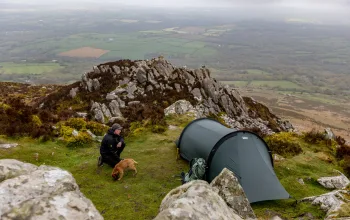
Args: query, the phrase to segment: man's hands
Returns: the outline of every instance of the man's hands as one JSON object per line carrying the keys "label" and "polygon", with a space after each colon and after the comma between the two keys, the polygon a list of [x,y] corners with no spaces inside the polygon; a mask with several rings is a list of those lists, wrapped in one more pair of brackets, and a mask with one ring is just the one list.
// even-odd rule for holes
{"label": "man's hands", "polygon": [[122,142],[120,142],[117,144],[117,148],[120,148],[122,146]]}

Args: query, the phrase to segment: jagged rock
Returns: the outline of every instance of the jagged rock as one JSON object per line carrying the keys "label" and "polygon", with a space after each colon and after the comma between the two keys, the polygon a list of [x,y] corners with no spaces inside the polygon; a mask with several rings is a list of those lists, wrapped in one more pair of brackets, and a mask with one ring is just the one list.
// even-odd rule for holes
{"label": "jagged rock", "polygon": [[123,117],[122,113],[121,112],[119,106],[120,108],[120,105],[118,101],[114,100],[110,102],[109,106],[111,110],[111,113],[113,117]]}
{"label": "jagged rock", "polygon": [[91,108],[91,112],[93,113],[94,117],[96,120],[97,121],[101,123],[104,123],[105,122],[103,113],[101,109],[101,105],[99,103],[95,102],[94,102]]}
{"label": "jagged rock", "polygon": [[231,171],[226,168],[224,168],[220,174],[209,184],[213,189],[216,192],[223,198],[227,205],[235,211],[235,213],[239,214],[243,219],[252,218],[257,219],[252,209],[243,189],[239,183],[238,179],[234,175]]}
{"label": "jagged rock", "polygon": [[243,126],[237,121],[231,118],[226,114],[224,114],[219,117],[224,120],[225,124],[229,126],[230,128],[237,129]]}
{"label": "jagged rock", "polygon": [[172,65],[171,65],[163,59],[157,59],[153,60],[155,61],[155,69],[159,72],[157,73],[162,73],[162,76],[163,74],[165,80],[167,80],[167,79],[173,71],[174,69]]}
{"label": "jagged rock", "polygon": [[114,73],[117,75],[119,75],[121,72],[120,67],[118,66],[113,66]]}
{"label": "jagged rock", "polygon": [[135,98],[134,94],[137,89],[137,86],[133,83],[129,83],[127,87],[126,88],[127,94],[128,92],[127,96],[129,99],[133,99]]}
{"label": "jagged rock", "polygon": [[153,91],[153,86],[152,85],[148,85],[146,89],[147,92],[149,92]]}
{"label": "jagged rock", "polygon": [[147,80],[147,78],[145,70],[144,70],[141,68],[140,67],[137,71],[136,76],[137,81],[141,84],[145,83]]}
{"label": "jagged rock", "polygon": [[80,191],[72,175],[68,172],[58,168],[41,165],[40,167],[14,160],[0,160],[0,167],[4,167],[4,169],[0,169],[1,175],[7,177],[0,182],[0,212],[0,219],[6,220],[15,219],[36,219],[40,220],[49,219],[103,219],[90,200],[85,197]]}
{"label": "jagged rock", "polygon": [[127,92],[125,88],[117,88],[113,91],[115,95],[116,93],[118,95],[119,94],[123,94],[121,93]]}
{"label": "jagged rock", "polygon": [[75,138],[76,137],[80,134],[79,133],[78,131],[74,129],[72,132],[72,134]]}
{"label": "jagged rock", "polygon": [[210,111],[209,113],[209,109],[202,104],[200,104],[196,106],[195,109],[195,116],[197,119],[200,118],[204,117],[208,115],[209,115]]}
{"label": "jagged rock", "polygon": [[98,80],[99,79],[93,79],[92,84],[93,87],[95,91],[98,91],[100,88],[100,84]]}
{"label": "jagged rock", "polygon": [[194,73],[196,78],[196,79],[200,80],[204,79],[204,77],[202,71],[199,69],[195,69]]}
{"label": "jagged rock", "polygon": [[16,147],[19,145],[17,143],[13,143],[11,144],[0,144],[0,149],[6,149]]}
{"label": "jagged rock", "polygon": [[184,77],[185,76],[187,78],[188,82],[188,85],[189,83],[192,87],[194,85],[195,81],[195,79],[193,75],[189,72],[185,71]]}
{"label": "jagged rock", "polygon": [[322,177],[317,180],[320,184],[326,188],[331,189],[342,189],[346,187],[346,186],[350,184],[350,181],[345,175],[338,171],[340,174],[339,176],[327,177]]}
{"label": "jagged rock", "polygon": [[86,81],[86,87],[89,92],[92,92],[93,90],[93,80],[89,79]]}
{"label": "jagged rock", "polygon": [[175,88],[177,92],[181,92],[181,85],[176,83],[175,84]]}
{"label": "jagged rock", "polygon": [[196,114],[196,110],[195,109],[189,101],[184,100],[180,100],[174,103],[164,110],[164,113],[166,116],[170,114],[180,114],[191,113]]}
{"label": "jagged rock", "polygon": [[[226,113],[229,126],[235,128],[258,128],[262,130],[267,134],[277,131],[282,131],[289,130],[292,126],[289,122],[285,122],[274,115],[264,106],[254,100],[249,101],[242,98],[237,90],[233,89],[228,86],[224,86],[215,79],[210,77],[210,70],[204,67],[198,69],[180,68],[176,68],[163,58],[157,58],[149,61],[121,62],[104,64],[94,67],[93,71],[83,74],[79,90],[86,90],[93,93],[100,89],[101,86],[99,82],[103,83],[107,80],[99,80],[103,77],[111,77],[110,74],[100,74],[103,73],[110,73],[114,76],[110,80],[115,83],[115,90],[106,94],[100,94],[91,97],[99,97],[91,102],[107,103],[109,101],[117,100],[118,107],[123,113],[125,106],[125,101],[131,101],[138,97],[145,97],[146,106],[154,101],[160,96],[169,97],[175,89],[182,99],[186,99],[195,105],[193,112],[196,118],[201,117],[205,117],[209,114],[219,114]],[[100,105],[100,108],[96,108],[91,112],[95,120],[104,123],[102,117],[108,116],[108,112],[104,111]],[[113,113],[112,107],[108,104],[112,117],[120,117]],[[131,118],[126,119],[130,121],[135,120]],[[151,93],[154,97],[150,96],[146,96]],[[100,100],[100,95],[103,100]]]}
{"label": "jagged rock", "polygon": [[118,103],[120,108],[125,108],[125,102],[118,97],[117,99],[116,99]]}
{"label": "jagged rock", "polygon": [[100,65],[99,67],[102,73],[106,73],[111,72],[110,67],[107,65]]}
{"label": "jagged rock", "polygon": [[119,86],[121,86],[121,87],[126,85],[130,82],[130,78],[126,77],[124,77],[123,80],[119,80]]}
{"label": "jagged rock", "polygon": [[220,86],[214,81],[215,80],[211,78],[207,78],[202,81],[202,83],[203,87],[207,95],[213,100],[215,104],[218,104],[219,98],[219,92],[216,88]]}
{"label": "jagged rock", "polygon": [[156,78],[158,78],[160,75],[156,69],[154,68],[151,69],[151,70],[155,77]]}
{"label": "jagged rock", "polygon": [[109,100],[113,100],[118,98],[118,97],[115,93],[114,95],[114,91],[113,93],[109,93],[106,95],[106,99]]}
{"label": "jagged rock", "polygon": [[107,116],[107,119],[111,118],[112,116],[110,111],[106,105],[104,104],[102,104],[101,107],[103,113],[106,118]]}
{"label": "jagged rock", "polygon": [[93,69],[94,73],[98,74],[101,73],[98,67],[97,66],[93,66]]}
{"label": "jagged rock", "polygon": [[72,88],[70,91],[69,95],[73,98],[78,94],[76,93],[80,90],[79,89],[77,86],[76,88]]}
{"label": "jagged rock", "polygon": [[126,119],[125,118],[120,116],[121,117],[113,117],[109,119],[109,123],[112,124],[119,121],[125,121]]}
{"label": "jagged rock", "polygon": [[294,131],[294,128],[292,124],[290,123],[292,122],[287,121],[283,121],[279,119],[276,121],[282,126],[285,131]]}
{"label": "jagged rock", "polygon": [[332,130],[330,129],[332,128],[325,128],[325,135],[326,139],[330,140],[334,140],[335,138],[335,136]]}
{"label": "jagged rock", "polygon": [[314,205],[320,205],[321,209],[327,212],[327,215],[325,219],[332,218],[332,219],[338,215],[337,213],[341,208],[342,204],[349,203],[350,201],[344,197],[344,194],[350,195],[350,192],[345,190],[337,190],[329,193],[323,194],[319,196],[314,196],[305,198],[300,201],[305,202],[310,202]]}
{"label": "jagged rock", "polygon": [[224,200],[211,188],[207,182],[199,180],[195,180],[190,182],[176,188],[170,191],[163,200],[160,207],[160,213],[156,216],[154,220],[181,220],[185,219],[216,220],[237,220],[242,218],[238,215],[230,208],[226,204]]}
{"label": "jagged rock", "polygon": [[198,88],[194,88],[191,92],[196,100],[200,102],[204,99],[203,98],[199,89]]}
{"label": "jagged rock", "polygon": [[130,101],[132,102],[128,102],[128,106],[136,105],[140,104],[140,101]]}

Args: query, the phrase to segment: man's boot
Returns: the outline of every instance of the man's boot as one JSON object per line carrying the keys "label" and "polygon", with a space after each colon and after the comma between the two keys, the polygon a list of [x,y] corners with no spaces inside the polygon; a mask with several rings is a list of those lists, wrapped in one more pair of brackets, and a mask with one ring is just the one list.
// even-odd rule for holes
{"label": "man's boot", "polygon": [[100,157],[99,155],[98,160],[97,166],[99,167],[103,165],[103,160],[101,155]]}

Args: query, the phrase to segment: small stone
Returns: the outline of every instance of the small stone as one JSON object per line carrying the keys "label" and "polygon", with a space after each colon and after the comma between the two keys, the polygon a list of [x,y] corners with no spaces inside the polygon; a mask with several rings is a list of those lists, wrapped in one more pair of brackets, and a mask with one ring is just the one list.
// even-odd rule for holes
{"label": "small stone", "polygon": [[298,181],[301,185],[305,185],[305,184],[302,178],[299,178]]}
{"label": "small stone", "polygon": [[0,144],[0,148],[5,149],[16,147],[19,145],[16,143],[12,143],[14,144]]}

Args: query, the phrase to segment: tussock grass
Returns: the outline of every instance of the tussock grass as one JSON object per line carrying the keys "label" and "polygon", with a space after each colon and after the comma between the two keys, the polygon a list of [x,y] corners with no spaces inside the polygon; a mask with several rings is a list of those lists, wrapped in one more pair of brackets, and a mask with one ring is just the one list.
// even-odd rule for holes
{"label": "tussock grass", "polygon": [[[137,167],[139,174],[134,178],[131,173],[127,173],[121,181],[114,181],[111,176],[112,168],[105,164],[102,168],[97,169],[97,158],[99,154],[98,144],[94,144],[80,148],[68,148],[59,142],[52,142],[40,143],[39,141],[28,138],[23,138],[15,140],[10,140],[10,142],[17,142],[21,145],[12,149],[0,150],[0,159],[10,158],[39,165],[45,164],[59,167],[67,170],[72,173],[84,195],[92,201],[105,219],[152,219],[157,215],[160,204],[165,195],[172,189],[182,184],[178,175],[183,171],[188,171],[188,163],[181,160],[176,160],[176,148],[173,142],[181,130],[169,130],[162,134],[153,134],[146,131],[138,137],[127,138],[127,145],[122,154],[122,158],[134,158],[138,163]],[[35,153],[39,153],[38,162],[35,158]]]}
{"label": "tussock grass", "polygon": [[[91,144],[81,148],[67,148],[63,142],[55,142],[49,141],[44,143],[30,138],[6,139],[0,136],[0,141],[20,143],[18,147],[11,149],[0,149],[0,159],[11,158],[37,165],[45,164],[59,167],[67,170],[72,173],[84,195],[91,200],[106,220],[124,219],[152,219],[157,215],[160,204],[165,195],[172,189],[182,184],[178,175],[183,171],[188,171],[188,163],[182,160],[176,160],[176,148],[173,141],[179,136],[182,130],[193,118],[186,116],[167,116],[167,124],[178,126],[176,130],[168,130],[161,134],[152,133],[147,128],[137,134],[126,138],[127,146],[122,154],[123,158],[134,158],[138,163],[137,168],[139,173],[135,178],[128,172],[120,182],[114,181],[111,176],[112,168],[106,165],[97,170],[97,158],[99,154],[98,143]],[[342,169],[337,166],[336,158],[327,151],[328,147],[324,145],[307,144],[302,137],[293,136],[292,140],[299,143],[303,151],[295,156],[291,155],[285,160],[275,163],[275,171],[281,183],[293,198],[285,200],[258,202],[251,205],[259,219],[268,219],[277,214],[286,219],[296,218],[310,212],[316,219],[324,219],[325,213],[318,206],[314,206],[308,203],[297,203],[296,201],[308,196],[320,195],[329,191],[317,183],[318,177],[337,175],[332,169]],[[301,177],[306,185],[302,185],[297,181]],[[35,153],[39,153],[39,157],[36,161]],[[349,208],[345,207],[345,213]],[[318,147],[318,151],[313,150]]]}

